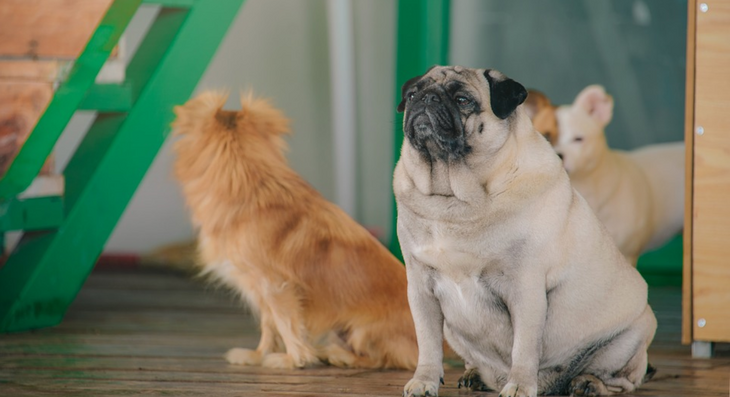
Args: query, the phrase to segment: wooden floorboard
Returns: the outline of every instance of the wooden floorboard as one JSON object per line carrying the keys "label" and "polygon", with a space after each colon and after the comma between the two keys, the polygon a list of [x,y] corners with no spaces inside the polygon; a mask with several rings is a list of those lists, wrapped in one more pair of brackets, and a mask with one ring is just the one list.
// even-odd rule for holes
{"label": "wooden floorboard", "polygon": [[[151,269],[106,269],[93,272],[61,325],[52,328],[22,333],[0,335],[0,396],[126,396],[135,395],[168,396],[397,396],[413,373],[406,371],[377,371],[344,369],[325,367],[287,371],[228,365],[221,356],[233,346],[254,347],[258,341],[258,329],[252,317],[232,294],[182,274]],[[650,351],[650,361],[659,368],[656,377],[633,395],[638,396],[730,396],[730,350],[725,345],[719,346],[717,357],[707,360],[691,360],[689,347],[680,344],[681,324],[681,292],[679,288],[663,287],[650,289],[650,301],[659,321],[659,329]],[[455,387],[463,369],[459,362],[454,362],[445,372],[446,385],[440,388],[440,396],[497,396],[498,393],[470,393]]]}

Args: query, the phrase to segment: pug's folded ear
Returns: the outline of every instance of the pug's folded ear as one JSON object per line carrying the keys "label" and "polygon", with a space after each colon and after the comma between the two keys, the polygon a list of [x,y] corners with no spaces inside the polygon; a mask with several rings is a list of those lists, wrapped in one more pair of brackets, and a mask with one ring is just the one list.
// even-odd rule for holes
{"label": "pug's folded ear", "polygon": [[407,100],[407,93],[412,86],[423,77],[419,75],[410,79],[405,83],[403,84],[401,92],[402,97],[400,98],[402,99],[397,108],[398,113],[404,112]]}
{"label": "pug's folded ear", "polygon": [[528,95],[526,89],[520,83],[508,78],[500,73],[487,68],[483,74],[489,83],[490,93],[490,104],[493,112],[499,119],[505,119],[511,115],[517,107],[524,102]]}

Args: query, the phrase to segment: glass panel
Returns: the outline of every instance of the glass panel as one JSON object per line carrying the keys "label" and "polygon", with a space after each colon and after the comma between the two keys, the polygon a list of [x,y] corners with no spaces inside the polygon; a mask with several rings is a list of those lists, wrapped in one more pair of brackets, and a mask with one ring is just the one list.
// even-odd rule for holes
{"label": "glass panel", "polygon": [[548,1],[526,0],[501,1],[497,0],[452,0],[450,63],[467,66],[496,68],[529,88],[535,88],[547,94],[554,104],[569,104],[586,85],[601,83],[615,99],[614,118],[605,131],[609,145],[614,148],[627,149],[658,142],[678,141],[683,139],[687,0],[556,0]]}

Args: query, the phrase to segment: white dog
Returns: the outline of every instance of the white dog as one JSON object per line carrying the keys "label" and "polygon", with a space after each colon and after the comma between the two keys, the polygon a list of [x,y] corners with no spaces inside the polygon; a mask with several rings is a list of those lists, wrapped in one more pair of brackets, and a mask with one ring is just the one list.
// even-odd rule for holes
{"label": "white dog", "polygon": [[635,267],[640,253],[660,247],[682,230],[684,221],[684,178],[685,148],[682,142],[651,145],[632,151],[610,150],[607,144],[604,129],[612,119],[613,100],[600,85],[590,85],[580,92],[572,105],[554,106],[540,92],[530,91],[527,103],[536,129],[545,135],[561,158],[574,188],[584,197],[616,242],[622,252]]}

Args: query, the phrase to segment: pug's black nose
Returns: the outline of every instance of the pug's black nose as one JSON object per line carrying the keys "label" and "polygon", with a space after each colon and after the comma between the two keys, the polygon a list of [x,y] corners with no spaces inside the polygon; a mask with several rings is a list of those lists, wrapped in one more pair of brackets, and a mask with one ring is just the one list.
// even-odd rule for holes
{"label": "pug's black nose", "polygon": [[440,101],[439,95],[431,93],[426,93],[428,94],[425,94],[422,100],[426,103],[428,104],[432,102],[439,103]]}

